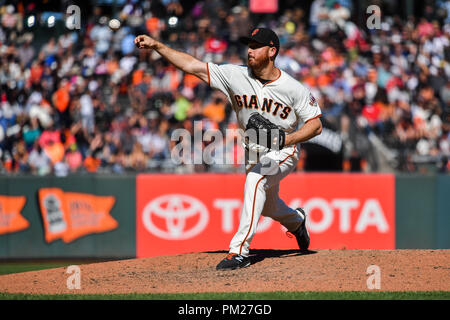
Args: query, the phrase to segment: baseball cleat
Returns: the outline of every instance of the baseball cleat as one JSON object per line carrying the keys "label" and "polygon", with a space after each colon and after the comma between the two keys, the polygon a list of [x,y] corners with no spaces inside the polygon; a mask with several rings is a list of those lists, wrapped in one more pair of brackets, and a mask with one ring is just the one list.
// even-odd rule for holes
{"label": "baseball cleat", "polygon": [[306,227],[306,218],[307,216],[305,212],[302,208],[297,208],[296,210],[302,215],[304,216],[304,219],[302,223],[298,229],[294,232],[293,233],[295,236],[299,247],[301,252],[307,252],[310,242],[310,238],[309,233]]}
{"label": "baseball cleat", "polygon": [[217,265],[216,270],[233,270],[239,268],[243,268],[247,267],[251,264],[249,259],[248,258],[238,254],[234,253],[229,253],[225,259],[224,259]]}

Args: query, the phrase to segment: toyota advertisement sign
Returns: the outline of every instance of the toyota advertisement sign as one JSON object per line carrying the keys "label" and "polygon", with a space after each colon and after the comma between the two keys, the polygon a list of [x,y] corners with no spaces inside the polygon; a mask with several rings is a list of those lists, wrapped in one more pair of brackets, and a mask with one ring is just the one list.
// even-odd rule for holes
{"label": "toyota advertisement sign", "polygon": [[[143,174],[137,176],[137,257],[145,257],[198,252],[223,250],[228,251],[229,242],[238,228],[246,175],[240,174],[161,175]],[[388,174],[330,174],[291,174],[280,183],[280,197],[291,207],[303,207],[310,214],[307,224],[311,237],[310,249],[395,249],[395,176]],[[251,249],[297,249],[295,238],[286,236],[286,229],[277,222],[267,217],[260,217],[257,233],[252,241]]]}

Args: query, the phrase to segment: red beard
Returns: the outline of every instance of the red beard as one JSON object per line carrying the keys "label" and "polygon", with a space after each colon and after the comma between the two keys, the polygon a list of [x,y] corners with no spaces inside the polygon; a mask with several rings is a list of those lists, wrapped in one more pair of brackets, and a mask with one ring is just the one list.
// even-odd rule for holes
{"label": "red beard", "polygon": [[248,66],[252,69],[258,70],[263,68],[268,65],[268,64],[270,60],[268,56],[266,56],[258,59],[254,58],[252,59],[248,58]]}

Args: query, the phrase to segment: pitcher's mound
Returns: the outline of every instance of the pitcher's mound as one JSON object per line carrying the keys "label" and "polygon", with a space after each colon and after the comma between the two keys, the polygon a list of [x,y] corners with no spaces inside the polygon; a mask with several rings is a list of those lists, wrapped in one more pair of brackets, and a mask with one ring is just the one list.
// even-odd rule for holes
{"label": "pitcher's mound", "polygon": [[74,274],[66,273],[67,267],[0,276],[0,292],[16,293],[55,294],[69,293],[78,294],[174,293],[191,292],[247,292],[270,291],[367,291],[370,284],[376,284],[373,271],[378,268],[368,270],[373,274],[367,274],[369,265],[378,265],[380,273],[379,283],[381,291],[450,291],[450,250],[323,250],[311,251],[307,254],[301,254],[294,250],[251,250],[252,265],[247,268],[230,271],[216,271],[215,267],[226,255],[225,251],[208,252],[117,261],[80,265],[81,289],[68,289],[68,285],[76,285]]}

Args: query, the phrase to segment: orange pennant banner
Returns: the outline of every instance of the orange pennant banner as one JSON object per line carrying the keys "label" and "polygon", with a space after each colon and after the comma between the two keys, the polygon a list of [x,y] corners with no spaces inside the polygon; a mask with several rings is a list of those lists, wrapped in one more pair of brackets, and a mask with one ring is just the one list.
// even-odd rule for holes
{"label": "orange pennant banner", "polygon": [[17,232],[25,229],[29,227],[29,223],[20,213],[25,204],[26,200],[25,196],[6,196],[0,195],[0,235],[10,233]]}
{"label": "orange pennant banner", "polygon": [[66,243],[71,242],[81,237],[89,234],[106,232],[114,229],[118,227],[117,221],[109,214],[115,202],[114,196],[99,196],[81,193],[65,192],[58,188],[43,188],[39,190],[39,199],[42,217],[44,222],[45,238],[46,242],[51,242],[57,239],[61,239]]}

